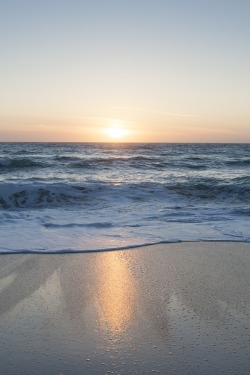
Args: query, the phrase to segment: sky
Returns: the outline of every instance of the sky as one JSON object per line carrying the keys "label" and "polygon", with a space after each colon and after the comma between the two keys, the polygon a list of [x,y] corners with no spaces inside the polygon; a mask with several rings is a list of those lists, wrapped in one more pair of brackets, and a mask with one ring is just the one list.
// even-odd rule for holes
{"label": "sky", "polygon": [[250,0],[28,0],[0,0],[0,141],[103,142],[113,141],[128,142],[250,142]]}

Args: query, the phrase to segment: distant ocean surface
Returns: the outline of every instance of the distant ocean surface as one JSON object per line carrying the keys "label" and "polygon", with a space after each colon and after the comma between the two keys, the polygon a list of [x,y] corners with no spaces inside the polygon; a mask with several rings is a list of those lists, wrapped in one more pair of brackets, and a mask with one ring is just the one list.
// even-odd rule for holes
{"label": "distant ocean surface", "polygon": [[0,143],[0,253],[27,252],[55,253],[113,249],[164,242],[211,240],[241,241],[250,242],[250,144],[147,144],[25,143]]}

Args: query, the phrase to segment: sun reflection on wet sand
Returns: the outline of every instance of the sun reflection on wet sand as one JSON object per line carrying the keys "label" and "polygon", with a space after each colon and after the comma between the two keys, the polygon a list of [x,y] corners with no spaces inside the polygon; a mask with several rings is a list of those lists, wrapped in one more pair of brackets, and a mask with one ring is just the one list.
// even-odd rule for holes
{"label": "sun reflection on wet sand", "polygon": [[135,294],[135,287],[128,266],[126,258],[120,253],[114,252],[107,254],[103,254],[99,258],[98,265],[98,269],[100,273],[98,277],[99,282],[97,287],[98,289],[98,302],[99,322],[101,329],[107,331],[113,335],[124,333],[132,322],[134,308]]}

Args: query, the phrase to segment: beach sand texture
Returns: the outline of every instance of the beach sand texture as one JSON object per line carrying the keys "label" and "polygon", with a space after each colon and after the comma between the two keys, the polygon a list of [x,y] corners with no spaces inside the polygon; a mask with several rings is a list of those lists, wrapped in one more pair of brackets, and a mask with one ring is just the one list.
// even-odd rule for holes
{"label": "beach sand texture", "polygon": [[122,251],[76,254],[42,255],[29,254],[17,255],[2,255],[0,265],[0,354],[1,374],[126,374],[145,374],[149,373],[172,374],[250,374],[250,243],[208,242],[185,243],[157,245]]}

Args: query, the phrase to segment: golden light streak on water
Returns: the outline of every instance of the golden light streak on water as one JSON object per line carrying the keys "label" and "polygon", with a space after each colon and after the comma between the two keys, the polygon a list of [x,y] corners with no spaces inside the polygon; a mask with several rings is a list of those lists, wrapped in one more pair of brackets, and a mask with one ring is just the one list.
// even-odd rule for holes
{"label": "golden light streak on water", "polygon": [[99,306],[99,322],[103,330],[110,331],[113,335],[123,333],[128,328],[132,321],[134,308],[135,308],[135,291],[136,289],[133,283],[133,279],[131,276],[126,258],[120,252],[112,252],[114,253],[103,254],[99,259],[98,269],[100,270],[99,278],[98,291],[99,298],[98,302]]}

